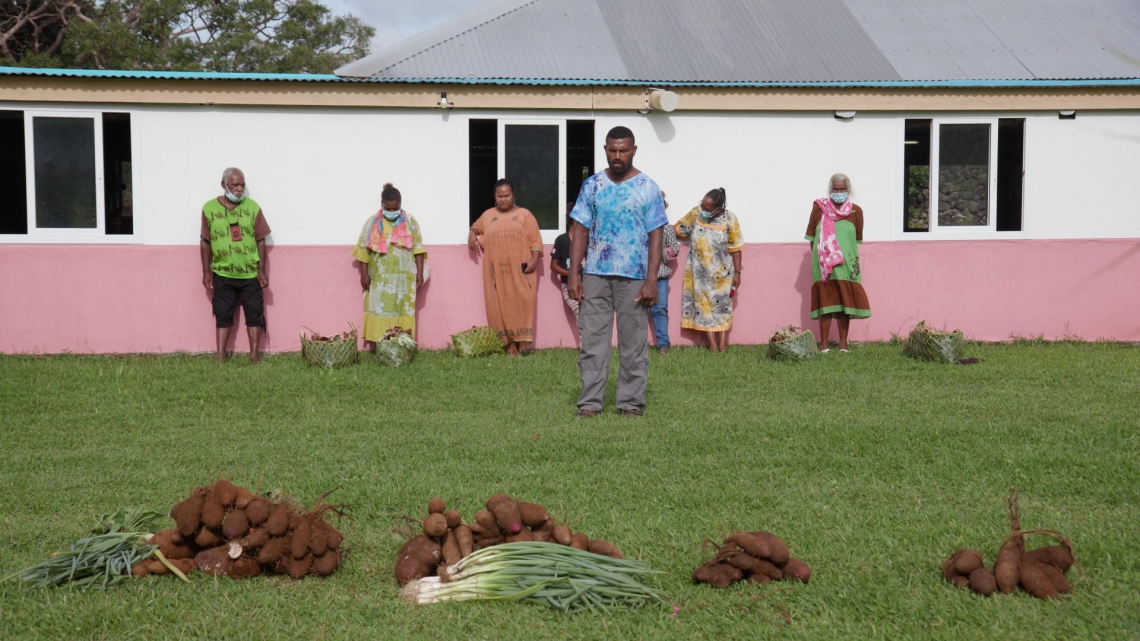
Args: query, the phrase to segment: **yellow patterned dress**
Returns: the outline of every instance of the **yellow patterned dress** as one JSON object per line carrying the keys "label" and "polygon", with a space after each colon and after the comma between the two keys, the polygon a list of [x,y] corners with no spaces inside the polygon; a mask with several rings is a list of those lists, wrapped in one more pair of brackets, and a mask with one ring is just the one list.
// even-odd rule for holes
{"label": "yellow patterned dress", "polygon": [[380,253],[368,247],[369,236],[378,216],[372,216],[366,221],[356,246],[352,251],[353,258],[367,265],[371,283],[370,287],[364,294],[364,324],[362,330],[362,339],[374,342],[380,340],[389,329],[397,326],[415,333],[416,286],[415,281],[417,270],[414,256],[427,253],[423,246],[417,221],[405,212],[406,222],[412,238],[412,248],[407,248],[399,245],[393,235],[394,229],[393,224],[381,216],[382,232],[388,241],[386,253]]}
{"label": "yellow patterned dress", "polygon": [[708,332],[720,332],[730,330],[733,320],[733,308],[731,298],[731,286],[735,272],[731,253],[742,251],[744,244],[737,217],[730,211],[726,211],[721,216],[707,221],[700,218],[698,208],[694,208],[674,225],[677,239],[689,240],[689,251],[684,272],[681,322],[682,328]]}

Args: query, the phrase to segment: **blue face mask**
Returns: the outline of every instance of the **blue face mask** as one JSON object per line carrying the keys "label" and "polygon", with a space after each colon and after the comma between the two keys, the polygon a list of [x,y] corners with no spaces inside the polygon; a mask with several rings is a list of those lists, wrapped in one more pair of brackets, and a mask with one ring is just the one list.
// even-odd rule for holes
{"label": "blue face mask", "polygon": [[241,202],[244,198],[244,194],[241,196],[237,196],[233,194],[226,188],[225,196],[229,201],[236,204]]}
{"label": "blue face mask", "polygon": [[699,215],[702,220],[709,220],[713,217],[713,213],[702,209],[699,211]]}
{"label": "blue face mask", "polygon": [[835,192],[831,194],[832,201],[836,204],[843,204],[847,199],[849,193],[843,192]]}
{"label": "blue face mask", "polygon": [[392,211],[382,210],[382,215],[389,221],[394,221],[400,217],[401,210]]}

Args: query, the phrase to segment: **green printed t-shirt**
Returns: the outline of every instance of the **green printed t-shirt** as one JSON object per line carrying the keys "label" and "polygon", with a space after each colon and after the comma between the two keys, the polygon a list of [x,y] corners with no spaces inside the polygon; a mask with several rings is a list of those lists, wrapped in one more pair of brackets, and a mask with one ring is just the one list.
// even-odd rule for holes
{"label": "green printed t-shirt", "polygon": [[250,279],[257,277],[259,264],[257,243],[271,233],[259,205],[252,199],[246,198],[233,209],[228,209],[215,198],[203,205],[201,238],[210,243],[212,255],[211,269],[216,275],[236,279]]}

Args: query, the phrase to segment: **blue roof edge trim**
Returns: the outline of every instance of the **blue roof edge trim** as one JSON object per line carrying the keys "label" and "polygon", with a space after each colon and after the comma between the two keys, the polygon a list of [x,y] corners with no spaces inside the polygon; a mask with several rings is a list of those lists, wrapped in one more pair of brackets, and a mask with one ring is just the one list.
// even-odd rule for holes
{"label": "blue roof edge trim", "polygon": [[782,88],[1022,88],[1140,87],[1140,78],[1087,79],[975,80],[897,80],[875,81],[710,81],[702,82],[682,81],[596,80],[469,78],[411,78],[407,79],[372,79],[371,82],[383,82],[395,84],[451,84],[565,86],[626,86],[667,88],[690,87],[763,88],[767,87]]}
{"label": "blue roof edge trim", "polygon": [[251,81],[316,82],[399,84],[525,85],[542,86],[591,86],[678,87],[771,88],[1075,88],[1140,87],[1140,78],[1068,79],[917,80],[809,81],[662,81],[589,79],[474,78],[358,78],[342,77],[331,74],[245,73],[60,69],[49,69],[14,67],[0,67],[0,76],[34,76],[90,78]]}

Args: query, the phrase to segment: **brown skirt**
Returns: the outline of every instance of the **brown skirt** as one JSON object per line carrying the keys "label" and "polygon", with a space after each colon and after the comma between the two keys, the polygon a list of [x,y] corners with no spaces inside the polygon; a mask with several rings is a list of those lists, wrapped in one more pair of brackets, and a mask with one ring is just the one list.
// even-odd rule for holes
{"label": "brown skirt", "polygon": [[869,318],[871,314],[869,301],[865,291],[859,282],[832,279],[813,283],[811,294],[811,319],[818,319],[821,315],[836,314],[841,313],[853,318]]}

